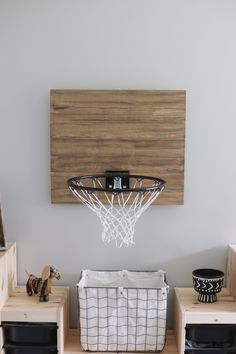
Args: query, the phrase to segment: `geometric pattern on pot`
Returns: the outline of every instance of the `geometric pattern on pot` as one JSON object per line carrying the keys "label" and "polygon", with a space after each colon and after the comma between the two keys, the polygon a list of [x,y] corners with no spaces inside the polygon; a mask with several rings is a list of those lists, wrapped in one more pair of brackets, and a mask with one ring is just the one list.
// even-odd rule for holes
{"label": "geometric pattern on pot", "polygon": [[220,292],[222,289],[224,278],[224,274],[222,271],[214,269],[208,269],[204,268],[206,269],[197,269],[192,272],[194,290],[198,292],[199,293],[198,297],[198,301],[203,302],[209,303],[216,302],[217,300],[217,296],[216,294]]}

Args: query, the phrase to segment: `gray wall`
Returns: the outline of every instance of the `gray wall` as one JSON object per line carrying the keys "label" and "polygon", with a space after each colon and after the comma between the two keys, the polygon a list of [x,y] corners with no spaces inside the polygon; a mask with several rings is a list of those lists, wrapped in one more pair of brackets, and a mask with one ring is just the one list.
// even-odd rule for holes
{"label": "gray wall", "polygon": [[[25,269],[38,274],[44,264],[52,263],[62,271],[62,280],[56,284],[68,284],[71,288],[71,327],[76,325],[76,307],[75,285],[82,268],[103,269],[166,269],[169,286],[191,286],[191,270],[197,267],[215,267],[225,270],[228,244],[235,242],[236,222],[236,166],[235,155],[236,107],[235,92],[236,70],[236,2],[232,0],[85,0],[0,0],[0,187],[2,204],[5,216],[5,228],[7,240],[18,242],[18,277],[21,284],[26,282]],[[186,159],[185,182],[185,206],[152,206],[141,218],[137,225],[134,247],[117,249],[112,245],[104,245],[101,240],[101,225],[96,216],[84,206],[74,205],[51,205],[50,200],[50,161],[49,92],[51,88],[187,89]],[[170,295],[169,323],[171,327],[171,299]]]}

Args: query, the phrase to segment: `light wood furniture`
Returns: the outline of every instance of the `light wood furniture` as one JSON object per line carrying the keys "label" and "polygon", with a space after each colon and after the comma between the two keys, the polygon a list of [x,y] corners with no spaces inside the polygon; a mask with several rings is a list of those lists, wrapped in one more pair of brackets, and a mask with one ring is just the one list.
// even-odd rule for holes
{"label": "light wood furniture", "polygon": [[[1,323],[1,310],[8,298],[13,292],[15,290],[17,282],[16,261],[16,245],[17,244],[13,243],[12,244],[8,243],[6,249],[6,251],[0,251],[0,325]],[[1,350],[3,343],[3,339],[2,330],[0,326],[0,353],[3,354],[3,351]]]}
{"label": "light wood furniture", "polygon": [[174,330],[179,354],[183,354],[185,349],[185,338],[186,340],[185,331],[186,325],[195,324],[236,324],[236,304],[235,300],[236,278],[236,246],[230,244],[228,254],[227,279],[227,287],[217,296],[218,300],[217,302],[208,304],[199,302],[197,299],[198,295],[192,288],[175,288],[175,302],[174,307],[175,311],[174,320]]}
{"label": "light wood furniture", "polygon": [[236,245],[230,245],[228,251],[228,255],[227,274],[227,290],[230,295],[234,298],[234,301],[236,301]]}
{"label": "light wood furniture", "polygon": [[48,302],[39,302],[37,296],[29,297],[26,293],[25,287],[21,286],[18,286],[6,302],[1,311],[1,322],[18,322],[41,323],[56,323],[58,328],[57,331],[57,344],[58,354],[64,354],[64,347],[65,339],[68,333],[68,322],[67,318],[68,310],[67,312],[68,304],[68,287],[52,287],[52,293]]}
{"label": "light wood furniture", "polygon": [[185,107],[186,95],[185,91],[128,90],[51,90],[51,199],[53,203],[80,203],[68,189],[66,183],[67,179],[80,175],[103,174],[106,170],[121,171],[128,171],[132,174],[159,177],[168,182],[165,190],[153,204],[183,204],[184,176],[185,117]]}
{"label": "light wood furniture", "polygon": [[[52,293],[49,302],[40,302],[37,296],[28,297],[24,286],[16,286],[16,244],[8,245],[8,246],[6,251],[1,253],[0,264],[0,284],[1,288],[0,293],[0,301],[1,305],[0,312],[0,323],[5,322],[18,322],[41,323],[53,323],[57,324],[57,344],[58,354],[63,354],[65,339],[68,333],[68,287],[52,287]],[[3,337],[2,328],[0,328],[0,353],[3,346]]]}
{"label": "light wood furniture", "polygon": [[[78,330],[68,330],[68,287],[53,287],[53,293],[50,297],[50,302],[40,303],[37,297],[28,297],[25,291],[25,287],[20,286],[16,286],[16,248],[15,244],[8,245],[6,252],[0,252],[0,324],[2,321],[13,322],[52,322],[57,323],[58,328],[57,337],[57,345],[59,354],[83,353],[79,343],[79,339]],[[228,278],[227,285],[218,296],[218,302],[210,304],[197,302],[197,293],[191,288],[175,288],[175,300],[174,333],[168,330],[166,343],[163,354],[184,354],[185,348],[185,327],[189,324],[236,324],[236,303],[235,292],[236,286],[235,282],[236,278],[236,245],[229,245],[227,274]],[[3,340],[2,329],[0,329],[0,353],[3,354]]]}
{"label": "light wood furniture", "polygon": [[[70,331],[66,341],[64,354],[74,354],[85,353],[87,352],[83,351],[79,343],[79,341],[78,330],[72,330]],[[160,353],[167,354],[177,354],[177,349],[174,336],[172,331],[167,332],[166,344],[164,348],[164,350]],[[112,353],[113,352],[106,352],[106,354]],[[118,354],[122,354],[123,352],[118,352],[120,353]],[[127,352],[123,353],[127,354]],[[128,353],[132,354],[131,352]]]}
{"label": "light wood furniture", "polygon": [[[58,354],[78,354],[83,352],[80,343],[78,330],[68,330],[68,288],[57,286],[52,288],[53,293],[50,296],[50,302],[39,302],[36,296],[29,297],[26,293],[24,286],[16,286],[16,244],[9,244],[6,251],[0,253],[0,266],[1,273],[0,284],[1,288],[0,295],[1,304],[0,313],[0,322],[15,322],[44,323],[52,322],[56,323],[58,327],[57,334],[57,342]],[[163,353],[166,354],[177,354],[177,351],[174,336],[172,331],[167,333],[166,344]],[[2,328],[0,328],[0,353],[4,354],[3,345],[3,339]]]}
{"label": "light wood furniture", "polygon": [[8,298],[12,293],[15,290],[17,282],[16,261],[16,244],[14,243],[8,243],[6,249],[6,251],[0,251],[0,310],[5,303]]}
{"label": "light wood furniture", "polygon": [[[16,259],[16,244],[14,243],[8,243],[5,251],[0,251],[0,325],[1,323],[1,312],[2,308],[7,300],[12,294],[16,287],[17,282]],[[0,326],[0,353],[2,354],[3,338],[2,329]]]}
{"label": "light wood furniture", "polygon": [[186,325],[191,324],[236,324],[236,303],[231,295],[227,294],[227,290],[222,292],[218,297],[218,301],[211,304],[201,303],[197,301],[197,293],[193,289],[183,288],[175,288],[175,333],[177,342],[178,352],[179,354],[183,354],[185,349],[185,329]]}

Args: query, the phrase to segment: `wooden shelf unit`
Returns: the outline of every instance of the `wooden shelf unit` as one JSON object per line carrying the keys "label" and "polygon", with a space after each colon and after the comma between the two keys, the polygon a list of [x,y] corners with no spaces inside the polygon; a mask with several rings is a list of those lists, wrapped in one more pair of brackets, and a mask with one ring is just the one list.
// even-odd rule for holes
{"label": "wooden shelf unit", "polygon": [[[0,324],[3,322],[18,322],[41,323],[46,323],[50,322],[57,324],[57,346],[58,354],[63,354],[65,339],[68,333],[68,296],[69,288],[60,286],[52,287],[52,293],[48,302],[39,302],[39,298],[36,296],[29,297],[26,292],[25,286],[16,286],[16,244],[9,244],[6,251],[0,253]],[[0,354],[4,353],[4,349],[2,349],[4,344],[3,331],[1,326],[0,328]]]}
{"label": "wooden shelf unit", "polygon": [[175,302],[174,306],[175,310],[175,334],[177,343],[178,353],[183,354],[185,350],[185,331],[186,325],[191,324],[236,324],[236,303],[233,297],[227,293],[227,290],[223,290],[221,295],[218,295],[218,301],[214,303],[206,304],[208,303],[200,303],[197,299],[197,293],[193,289],[189,288],[175,288]]}
{"label": "wooden shelf unit", "polygon": [[[69,354],[82,353],[83,351],[80,345],[78,330],[68,330],[68,287],[53,287],[53,294],[51,294],[49,302],[39,303],[37,296],[29,297],[25,291],[25,287],[17,286],[16,269],[16,244],[8,245],[6,252],[0,252],[0,321],[19,322],[53,322],[57,323],[58,327],[57,345],[59,354]],[[174,332],[168,331],[166,343],[162,354],[184,354],[185,348],[185,328],[187,324],[236,324],[236,245],[229,245],[227,275],[227,286],[218,296],[218,301],[212,304],[200,303],[197,299],[197,293],[191,288],[175,288],[174,321]],[[0,327],[0,353],[4,354],[3,345],[3,339],[2,330]]]}
{"label": "wooden shelf unit", "polygon": [[198,295],[193,288],[175,288],[174,307],[174,331],[176,339],[178,352],[179,354],[183,354],[185,350],[185,329],[187,324],[236,324],[236,303],[235,299],[236,291],[236,246],[230,244],[228,254],[227,279],[227,287],[223,289],[217,297],[218,301],[214,303],[202,303],[197,300]]}
{"label": "wooden shelf unit", "polygon": [[17,282],[16,260],[16,244],[14,243],[8,243],[6,249],[6,251],[0,251],[0,310],[5,303],[8,298],[12,293],[15,290]]}
{"label": "wooden shelf unit", "polygon": [[68,304],[68,287],[52,287],[52,293],[48,302],[39,302],[37,295],[30,297],[26,294],[25,286],[18,286],[8,299],[3,307],[2,307],[0,316],[1,322],[18,322],[41,323],[57,323],[57,344],[58,354],[64,354],[64,345],[66,337],[68,333],[68,310],[67,312]]}

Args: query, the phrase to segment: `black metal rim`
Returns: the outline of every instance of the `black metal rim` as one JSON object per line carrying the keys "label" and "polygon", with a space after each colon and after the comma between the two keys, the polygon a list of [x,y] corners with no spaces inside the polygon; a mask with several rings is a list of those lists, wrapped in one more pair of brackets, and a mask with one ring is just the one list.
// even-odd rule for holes
{"label": "black metal rim", "polygon": [[114,174],[110,174],[108,173],[106,174],[90,175],[82,176],[78,176],[71,178],[67,180],[68,187],[71,189],[80,190],[84,190],[90,192],[96,192],[94,191],[104,192],[115,193],[115,194],[127,192],[137,192],[142,193],[150,191],[161,191],[165,186],[166,182],[160,178],[148,176],[139,175],[121,174],[115,174],[115,178],[116,177],[125,178],[129,178],[149,180],[157,183],[157,185],[148,187],[139,188],[135,188],[119,189],[93,187],[89,186],[87,187],[78,185],[77,183],[79,180],[94,179],[104,178],[112,176],[114,176]]}

